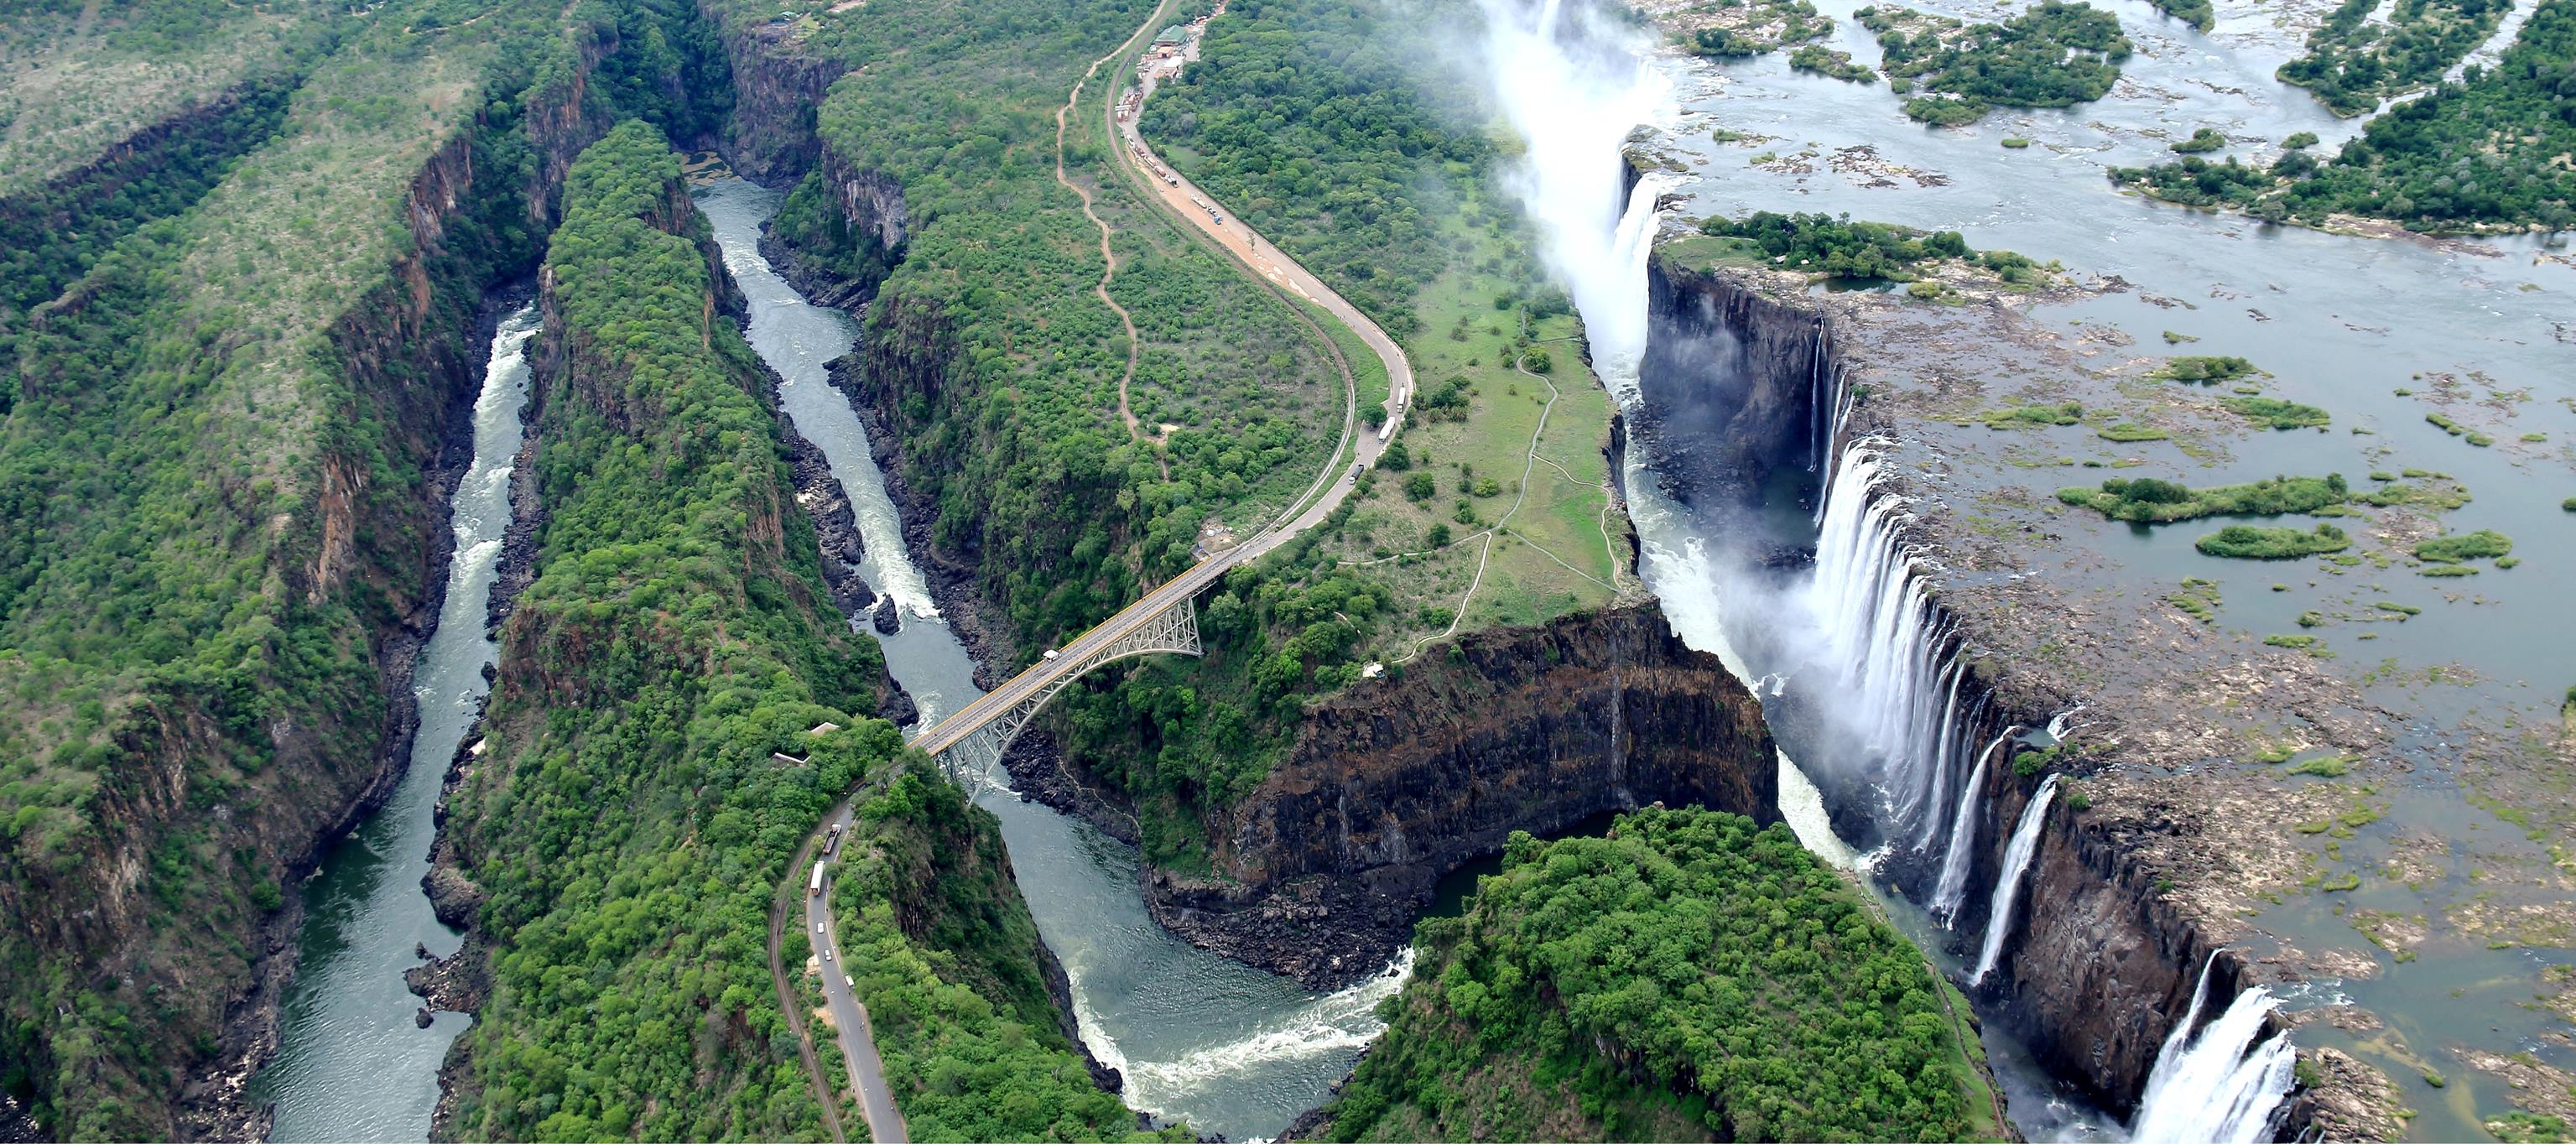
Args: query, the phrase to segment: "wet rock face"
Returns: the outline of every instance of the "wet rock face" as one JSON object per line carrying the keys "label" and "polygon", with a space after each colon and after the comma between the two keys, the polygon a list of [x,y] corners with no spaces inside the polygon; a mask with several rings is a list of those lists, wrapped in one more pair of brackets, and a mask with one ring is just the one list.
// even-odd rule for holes
{"label": "wet rock face", "polygon": [[[2205,809],[2168,802],[2157,805],[2098,806],[2080,813],[2059,805],[2042,832],[2003,957],[1981,996],[1982,1009],[2014,1031],[2052,1073],[2072,1080],[2100,1105],[2123,1115],[2133,1109],[2172,1023],[2185,1012],[2213,942],[2157,889],[2158,871],[2136,857],[2143,846],[2199,829]],[[1708,522],[1784,487],[1782,468],[1833,454],[1831,409],[1818,407],[1842,370],[1846,389],[1898,390],[1911,383],[1901,334],[1851,318],[1846,301],[1810,299],[1766,276],[1670,267],[1658,261],[1651,269],[1652,342],[1640,373],[1641,405],[1626,425],[1633,440],[1644,443],[1667,490]],[[2014,773],[2008,749],[1992,754],[1968,842],[1974,847],[1964,908],[1951,929],[1954,948],[1973,958],[2009,838],[2039,780]],[[1973,712],[1965,736],[1981,745],[2010,725],[2036,726],[2077,702],[2057,681],[2001,661],[1978,669],[1957,700]],[[1838,832],[1859,841],[1878,837],[1877,797],[1863,777],[1815,773]],[[1928,893],[1940,867],[1939,854],[1898,847],[1878,873],[1917,898]],[[1909,424],[1869,402],[1854,411],[1844,433],[1909,433]],[[1977,588],[1955,586],[1943,595],[1942,614],[1962,624],[1959,638],[1974,644],[1995,635],[1978,628],[1978,610],[1951,610]],[[2220,1007],[2250,982],[2237,960],[2220,958],[2209,1004]],[[1934,519],[1916,523],[1910,538],[1948,552],[1957,541]],[[1778,570],[1801,562],[1797,551],[1755,549],[1750,557]],[[1893,488],[1911,489],[1910,474],[1900,473]]]}
{"label": "wet rock face", "polygon": [[[2160,904],[2149,876],[2120,859],[2123,852],[2141,844],[2137,822],[2122,830],[2096,817],[2074,818],[2060,811],[2042,834],[2019,909],[2023,917],[1998,969],[1999,984],[1992,984],[2003,1020],[2018,1029],[2050,1072],[2079,1082],[2105,1108],[2131,1112],[2173,1022],[2186,1011],[2209,949],[2195,929]],[[2210,1007],[2219,1008],[2241,988],[2236,962],[2222,957],[2215,966]],[[1996,804],[2017,819],[2028,793],[2009,784]]]}
{"label": "wet rock face", "polygon": [[1701,804],[1765,820],[1776,819],[1776,756],[1757,704],[1712,656],[1685,648],[1651,603],[1565,618],[1540,627],[1470,633],[1450,652],[1435,648],[1396,679],[1356,689],[1313,710],[1288,759],[1259,788],[1212,824],[1222,882],[1199,883],[1149,871],[1149,901],[1160,921],[1202,946],[1321,985],[1345,982],[1378,969],[1405,943],[1437,880],[1472,859],[1498,852],[1511,832],[1559,833],[1592,816],[1656,802]]}
{"label": "wet rock face", "polygon": [[1717,498],[1750,503],[1780,466],[1806,468],[1827,448],[1815,395],[1833,367],[1834,351],[1823,315],[1783,304],[1723,276],[1668,266],[1659,258],[1649,263],[1650,335],[1639,371],[1640,401],[1628,431],[1649,449],[1671,495],[1689,505],[1712,504]]}

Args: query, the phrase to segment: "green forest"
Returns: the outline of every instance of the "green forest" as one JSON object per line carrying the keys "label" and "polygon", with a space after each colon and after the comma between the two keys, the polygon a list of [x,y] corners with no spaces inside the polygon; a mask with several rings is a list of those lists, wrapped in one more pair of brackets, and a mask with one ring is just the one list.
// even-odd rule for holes
{"label": "green forest", "polygon": [[1977,121],[1993,106],[2064,107],[2101,98],[2118,78],[2133,49],[2114,15],[2082,2],[2046,1],[2000,23],[1969,23],[1897,7],[1859,9],[1855,16],[1877,37],[1884,54],[1880,68],[1900,96],[1916,90],[1938,94],[1913,97],[1904,105],[1910,117],[1945,127]]}
{"label": "green forest", "polygon": [[[486,283],[529,265],[523,92],[535,63],[583,21],[514,13],[459,34],[415,35],[394,18],[301,28],[266,59],[295,61],[293,79],[256,79],[220,109],[88,181],[45,183],[0,203],[0,226],[35,239],[50,268],[10,279],[0,311],[41,306],[43,320],[0,320],[0,625],[0,874],[31,916],[0,935],[0,1033],[11,1085],[53,1133],[78,1138],[164,1138],[181,1075],[213,1052],[228,993],[248,982],[256,922],[283,902],[279,886],[303,836],[341,812],[374,773],[389,711],[378,663],[403,616],[430,604],[432,519],[421,472],[445,433],[445,409]],[[171,4],[153,20],[106,24],[100,51],[234,48],[242,8]],[[406,224],[407,181],[442,147],[491,176],[490,193],[460,204],[430,248]],[[103,889],[125,860],[146,872],[129,896]],[[114,900],[96,928],[49,914]],[[80,110],[114,122],[137,106],[102,102]],[[376,341],[382,327],[416,321],[414,337]]]}
{"label": "green forest", "polygon": [[2337,213],[2391,219],[2415,230],[2437,232],[2531,228],[2560,232],[2576,226],[2576,171],[2557,158],[2576,150],[2576,23],[2576,0],[2541,0],[2516,39],[2492,67],[2469,66],[2458,83],[2446,82],[2377,116],[2331,160],[2320,161],[2304,150],[2290,149],[2267,167],[2229,160],[2213,164],[2194,156],[2144,168],[2113,168],[2109,178],[2153,197],[2192,206],[2233,207],[2265,220],[2323,226]]}
{"label": "green forest", "polygon": [[2343,0],[2307,38],[2305,54],[2279,67],[2278,79],[2310,89],[2331,111],[2346,117],[2369,113],[2386,97],[2435,82],[2494,32],[2512,6],[2509,0],[2395,0],[2384,23],[2370,20],[2381,0]]}
{"label": "green forest", "polygon": [[1451,128],[1458,106],[1445,109],[1432,100],[1464,101],[1461,92],[1426,92],[1417,59],[1379,33],[1376,12],[1356,4],[1239,0],[1209,30],[1201,61],[1154,95],[1142,125],[1204,189],[1262,223],[1300,261],[1399,339],[1420,331],[1413,296],[1447,265],[1435,219],[1459,212],[1463,203],[1445,174],[1479,168],[1493,149],[1487,137]]}
{"label": "green forest", "polygon": [[[1614,572],[1601,528],[1608,399],[1571,354],[1552,363],[1536,339],[1565,339],[1576,331],[1565,295],[1543,285],[1524,221],[1497,199],[1491,168],[1499,148],[1482,130],[1476,94],[1406,56],[1388,21],[1404,18],[1377,3],[1250,0],[1211,24],[1200,61],[1148,103],[1142,127],[1161,153],[1402,340],[1422,391],[1404,434],[1342,509],[1253,568],[1231,571],[1202,614],[1203,659],[1143,662],[1126,674],[1065,694],[1050,725],[1073,756],[1134,804],[1147,859],[1169,868],[1203,870],[1206,821],[1253,790],[1292,743],[1306,708],[1356,681],[1372,659],[1400,678],[1421,648],[1455,624],[1535,623],[1606,599]],[[1341,345],[1365,392],[1384,383],[1373,357],[1353,339]],[[1486,541],[1461,539],[1505,526],[1479,597],[1466,594]],[[1551,384],[1555,391],[1540,465],[1526,458]],[[1460,5],[1439,18],[1473,19]]]}
{"label": "green forest", "polygon": [[1063,1030],[1039,968],[1047,954],[1010,873],[997,821],[917,757],[908,767],[887,769],[862,803],[832,890],[835,927],[858,997],[866,1007],[890,1085],[912,1138],[924,1141],[1195,1139],[1184,1127],[1139,1133],[1135,1112],[1098,1087]]}
{"label": "green forest", "polygon": [[[1094,188],[1121,262],[1111,288],[1141,328],[1132,402],[1140,418],[1173,426],[1167,435],[1130,434],[1117,419],[1117,388],[1128,354],[1118,319],[1090,293],[1103,270],[1096,231],[1074,193],[1054,182],[1054,112],[1094,57],[1141,24],[1149,6],[1008,0],[986,5],[911,4],[822,23],[805,44],[867,74],[868,83],[841,82],[817,113],[822,140],[850,163],[901,182],[912,229],[869,314],[859,389],[889,420],[903,477],[934,504],[931,557],[974,568],[976,585],[1025,656],[1083,629],[1189,564],[1202,526],[1216,520],[1247,530],[1311,482],[1338,431],[1339,381],[1327,352],[1275,301],[1106,177],[1107,152],[1088,120],[1067,151],[1067,165]],[[832,228],[805,209],[829,204],[809,192],[782,217],[781,227],[830,238]],[[822,252],[831,265],[862,268],[885,260],[855,246]],[[1115,89],[1107,76],[1086,88],[1086,107],[1101,108]]]}
{"label": "green forest", "polygon": [[[544,504],[537,571],[506,628],[486,752],[460,792],[457,841],[466,871],[488,896],[482,924],[493,945],[493,995],[465,1041],[471,1070],[452,1123],[470,1139],[815,1137],[820,1115],[767,977],[764,951],[769,903],[794,851],[833,801],[901,749],[893,726],[870,718],[884,675],[875,641],[849,633],[823,585],[813,528],[796,507],[767,377],[729,317],[717,312],[704,226],[687,204],[676,157],[658,130],[631,120],[586,150],[570,170],[547,262],[547,309],[567,348],[567,367],[543,376],[536,470]],[[826,721],[850,726],[818,737],[807,730]]]}
{"label": "green forest", "polygon": [[1800,845],[1787,828],[1710,810],[1654,808],[1622,816],[1607,837],[1540,841],[1518,832],[1507,843],[1501,874],[1482,878],[1465,916],[1421,923],[1414,979],[1384,1006],[1391,1027],[1329,1106],[1321,1135],[1334,1140],[1488,1139],[1954,1140],[1998,1135],[1975,1035],[1956,1014],[1966,1009],[1908,942],[1873,914],[1859,893]]}

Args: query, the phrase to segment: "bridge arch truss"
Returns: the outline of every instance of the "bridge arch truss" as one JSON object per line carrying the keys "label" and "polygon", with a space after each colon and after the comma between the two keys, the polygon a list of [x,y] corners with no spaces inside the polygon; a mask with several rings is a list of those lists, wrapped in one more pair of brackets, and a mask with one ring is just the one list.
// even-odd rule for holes
{"label": "bridge arch truss", "polygon": [[964,707],[921,736],[920,744],[941,766],[953,782],[977,778],[995,781],[1005,750],[1047,702],[1080,677],[1107,663],[1157,653],[1201,656],[1202,650],[1193,597],[1183,593],[1168,606],[1141,618],[1112,639],[1033,666],[1021,678],[1035,677],[1031,685],[1015,694],[1010,684]]}

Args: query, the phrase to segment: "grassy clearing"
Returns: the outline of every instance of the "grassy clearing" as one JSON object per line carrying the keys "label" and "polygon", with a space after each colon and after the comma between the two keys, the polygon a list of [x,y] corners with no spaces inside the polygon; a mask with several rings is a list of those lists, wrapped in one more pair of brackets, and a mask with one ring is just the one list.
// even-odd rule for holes
{"label": "grassy clearing", "polygon": [[2177,591],[2167,594],[2164,599],[2182,611],[2203,623],[2215,623],[2217,610],[2222,602],[2219,586],[2215,582],[2198,578],[2185,578]]}
{"label": "grassy clearing", "polygon": [[286,70],[320,30],[326,7],[312,0],[287,0],[264,4],[121,4],[104,7],[96,20],[83,23],[80,3],[20,3],[0,19],[0,200],[80,168],[115,144],[161,121],[211,102],[241,83]]}

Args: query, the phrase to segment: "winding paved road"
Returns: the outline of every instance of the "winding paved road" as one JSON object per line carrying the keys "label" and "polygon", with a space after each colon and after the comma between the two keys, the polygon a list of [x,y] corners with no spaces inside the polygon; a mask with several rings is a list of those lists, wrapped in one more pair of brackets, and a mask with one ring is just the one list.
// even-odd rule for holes
{"label": "winding paved road", "polygon": [[[1239,544],[1211,556],[1067,644],[1054,659],[1042,660],[917,736],[915,744],[934,754],[1083,660],[1083,652],[1119,637],[1171,606],[1193,597],[1229,569],[1278,547],[1319,522],[1350,494],[1361,471],[1374,466],[1409,406],[1414,381],[1410,364],[1393,338],[1338,294],[1240,220],[1224,221],[1191,201],[1216,202],[1154,155],[1136,131],[1133,119],[1120,120],[1115,97],[1104,101],[1102,125],[1129,145],[1111,148],[1121,175],[1146,197],[1275,290],[1289,292],[1320,308],[1357,334],[1382,363],[1389,377],[1388,428],[1384,434],[1359,427],[1355,377],[1325,334],[1346,381],[1342,437],[1317,478],[1285,516]],[[824,895],[805,897],[804,925],[833,960],[821,964],[826,1001],[873,1139],[883,1144],[907,1142],[907,1129],[886,1084],[867,1014],[850,989],[830,911],[828,883]],[[1101,65],[1124,56],[1173,16],[1178,0],[1167,0],[1127,41],[1084,73],[1086,83]],[[850,823],[855,795],[833,808],[826,822]],[[815,844],[799,854],[795,877],[808,877]],[[1125,405],[1122,385],[1120,413],[1132,432],[1138,427]],[[1058,158],[1061,169],[1064,113],[1059,111]],[[1130,368],[1137,347],[1130,324]],[[1088,215],[1090,195],[1081,194]]]}
{"label": "winding paved road", "polygon": [[[805,896],[804,923],[816,946],[832,959],[820,965],[825,1000],[833,1019],[853,1088],[859,1093],[861,1109],[873,1140],[881,1144],[908,1144],[908,1130],[885,1081],[882,1061],[873,1040],[873,1033],[866,1010],[854,995],[829,906],[829,885],[824,894]],[[828,821],[840,824],[846,837],[851,825],[853,799],[838,805]]]}

